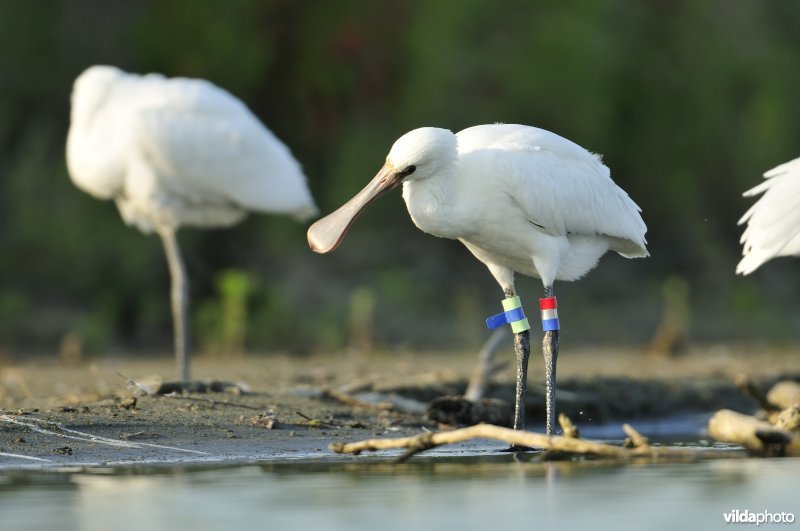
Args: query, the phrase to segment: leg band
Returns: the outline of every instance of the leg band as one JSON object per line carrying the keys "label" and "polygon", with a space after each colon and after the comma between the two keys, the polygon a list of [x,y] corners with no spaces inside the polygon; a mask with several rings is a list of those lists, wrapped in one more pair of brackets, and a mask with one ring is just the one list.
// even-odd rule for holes
{"label": "leg band", "polygon": [[557,308],[557,301],[555,297],[551,297],[547,298],[541,298],[540,303],[542,326],[543,331],[555,331],[560,329]]}
{"label": "leg band", "polygon": [[519,296],[503,299],[502,304],[505,311],[503,313],[492,316],[486,320],[486,324],[489,329],[494,329],[509,323],[514,333],[519,333],[530,329],[529,321],[525,317]]}

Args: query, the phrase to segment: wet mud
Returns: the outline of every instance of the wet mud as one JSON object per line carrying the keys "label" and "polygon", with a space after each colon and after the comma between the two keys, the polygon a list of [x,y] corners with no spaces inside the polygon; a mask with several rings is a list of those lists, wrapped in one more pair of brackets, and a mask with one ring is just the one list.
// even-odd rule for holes
{"label": "wet mud", "polygon": [[[335,354],[306,357],[267,355],[231,359],[197,358],[193,368],[200,386],[185,388],[169,382],[173,367],[169,356],[95,359],[67,367],[49,359],[19,362],[0,368],[0,468],[99,466],[195,462],[278,462],[296,459],[335,458],[328,449],[330,442],[415,434],[444,427],[439,417],[430,414],[429,404],[463,394],[477,359],[475,354],[388,352],[377,354]],[[748,412],[758,408],[734,383],[736,376],[745,373],[753,385],[766,388],[779,379],[800,379],[794,351],[754,353],[752,348],[737,350],[717,347],[673,359],[647,356],[637,351],[590,349],[564,351],[559,368],[558,411],[565,413],[581,428],[647,421],[687,414],[710,414],[721,407]],[[543,371],[532,358],[526,407],[528,430],[543,431],[545,409]],[[489,383],[484,396],[495,404],[507,404],[510,419],[514,388],[511,362]]]}

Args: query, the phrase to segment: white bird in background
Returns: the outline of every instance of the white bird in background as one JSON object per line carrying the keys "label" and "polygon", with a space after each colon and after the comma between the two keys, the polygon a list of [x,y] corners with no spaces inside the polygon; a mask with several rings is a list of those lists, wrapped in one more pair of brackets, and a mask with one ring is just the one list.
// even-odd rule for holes
{"label": "white bird in background", "polygon": [[[338,210],[313,224],[308,231],[309,244],[314,251],[324,254],[335,249],[360,211],[379,196],[402,183],[404,199],[413,222],[423,231],[440,237],[458,239],[488,268],[500,285],[508,302],[515,297],[514,272],[542,279],[546,298],[542,300],[543,325],[555,318],[553,288],[554,280],[576,280],[593,268],[601,256],[610,249],[626,257],[646,257],[645,226],[638,207],[611,179],[609,170],[599,158],[572,142],[545,130],[519,125],[494,124],[471,127],[455,134],[447,130],[427,127],[411,131],[396,141],[380,171],[364,189]],[[543,341],[547,389],[547,433],[552,435],[555,406],[555,387],[559,332],[557,325],[547,327]],[[524,430],[524,406],[530,345],[528,330],[515,333],[517,368],[514,427]],[[547,309],[543,301],[552,301]]]}
{"label": "white bird in background", "polygon": [[744,193],[745,198],[764,194],[738,221],[738,225],[747,224],[739,242],[743,245],[743,259],[737,264],[736,273],[746,275],[754,271],[763,264],[775,257],[784,256],[800,255],[800,157],[764,173],[765,181]]}
{"label": "white bird in background", "polygon": [[301,220],[313,216],[317,211],[300,166],[287,147],[262,125],[243,103],[226,91],[205,80],[180,78],[168,79],[155,73],[143,76],[126,73],[111,66],[91,66],[75,80],[72,95],[71,122],[67,142],[67,163],[71,178],[78,187],[97,198],[114,200],[125,222],[146,233],[157,232],[163,240],[172,281],[171,296],[177,364],[180,378],[189,380],[187,309],[188,290],[185,270],[176,238],[176,231],[180,226],[225,227],[241,221],[249,211],[289,214]]}

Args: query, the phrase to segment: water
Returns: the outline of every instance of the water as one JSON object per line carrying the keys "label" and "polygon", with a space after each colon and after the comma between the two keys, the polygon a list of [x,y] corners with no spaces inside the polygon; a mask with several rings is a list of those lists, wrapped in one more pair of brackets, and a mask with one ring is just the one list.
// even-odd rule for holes
{"label": "water", "polygon": [[[195,467],[98,469],[0,473],[0,528],[4,530],[142,530],[269,529],[416,530],[527,529],[728,529],[722,514],[734,509],[773,512],[790,511],[800,518],[800,459],[723,459],[677,464],[614,464],[595,462],[540,462],[505,454],[497,456],[417,457],[400,466],[371,456],[325,461],[211,468]],[[762,527],[800,528],[797,523]]]}

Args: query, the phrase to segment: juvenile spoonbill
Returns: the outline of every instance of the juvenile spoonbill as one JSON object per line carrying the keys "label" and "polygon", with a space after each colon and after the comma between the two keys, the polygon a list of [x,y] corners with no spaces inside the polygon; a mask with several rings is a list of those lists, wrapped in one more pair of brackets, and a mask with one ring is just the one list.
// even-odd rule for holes
{"label": "juvenile spoonbill", "polygon": [[775,257],[784,256],[800,255],[800,211],[798,197],[800,193],[800,157],[766,172],[762,183],[744,193],[745,198],[764,194],[738,221],[738,225],[747,224],[739,242],[743,245],[743,257],[735,269],[738,274],[746,275],[754,271],[763,264]]}
{"label": "juvenile spoonbill", "polygon": [[75,185],[96,198],[114,200],[124,221],[146,233],[157,232],[163,241],[172,282],[171,295],[176,359],[180,378],[189,380],[187,309],[189,304],[186,274],[176,238],[176,230],[181,226],[226,227],[241,221],[249,211],[289,214],[301,219],[313,216],[317,211],[300,166],[287,147],[262,125],[243,103],[226,91],[205,80],[180,78],[168,79],[158,74],[134,75],[110,66],[91,66],[76,79],[72,93],[71,121],[67,142],[67,163],[70,176]]}
{"label": "juvenile spoonbill", "polygon": [[414,224],[424,232],[461,241],[488,269],[503,289],[505,314],[493,317],[512,324],[517,362],[514,427],[524,430],[524,411],[530,342],[527,321],[521,313],[514,286],[514,272],[542,279],[545,298],[541,299],[547,394],[547,434],[552,434],[555,409],[555,389],[559,331],[553,285],[555,280],[576,280],[593,268],[606,251],[612,250],[626,257],[647,257],[644,223],[638,206],[611,180],[609,170],[596,155],[553,133],[524,125],[495,124],[471,127],[455,134],[448,130],[428,127],[412,130],[395,142],[383,166],[371,182],[345,205],[309,227],[308,238],[312,250],[324,254],[336,248],[359,213],[373,200],[402,183],[404,200]]}

